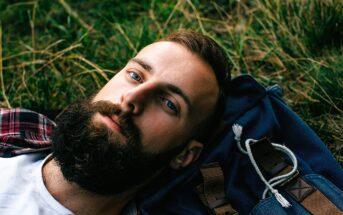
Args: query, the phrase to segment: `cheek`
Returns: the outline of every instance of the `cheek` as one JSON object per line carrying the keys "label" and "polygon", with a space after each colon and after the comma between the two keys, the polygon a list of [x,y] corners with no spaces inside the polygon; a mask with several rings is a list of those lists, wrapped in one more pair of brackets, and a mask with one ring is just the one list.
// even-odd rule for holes
{"label": "cheek", "polygon": [[169,147],[172,144],[178,144],[178,142],[182,142],[183,140],[182,134],[185,130],[180,122],[172,117],[166,115],[163,111],[155,110],[156,111],[148,112],[144,113],[140,118],[135,120],[135,122],[140,129],[141,133],[141,139],[143,144],[147,151],[153,152],[157,152]]}

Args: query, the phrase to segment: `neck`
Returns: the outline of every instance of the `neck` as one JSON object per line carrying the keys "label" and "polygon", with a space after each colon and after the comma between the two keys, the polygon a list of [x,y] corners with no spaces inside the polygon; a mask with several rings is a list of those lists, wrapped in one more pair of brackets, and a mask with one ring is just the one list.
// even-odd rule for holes
{"label": "neck", "polygon": [[88,215],[89,214],[105,215],[109,214],[113,215],[120,214],[122,210],[129,201],[133,198],[136,191],[131,191],[125,192],[119,195],[105,196],[92,193],[82,188],[75,183],[67,181],[64,177],[62,173],[60,168],[54,159],[50,159],[43,167],[42,172],[45,186],[50,193],[57,201],[77,215],[80,214]]}

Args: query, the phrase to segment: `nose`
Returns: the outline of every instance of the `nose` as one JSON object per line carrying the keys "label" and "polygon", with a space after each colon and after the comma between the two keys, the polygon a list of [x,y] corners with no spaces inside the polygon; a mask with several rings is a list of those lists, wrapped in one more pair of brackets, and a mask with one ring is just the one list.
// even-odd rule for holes
{"label": "nose", "polygon": [[121,103],[121,107],[124,112],[127,112],[133,114],[138,115],[142,113],[149,102],[151,102],[155,92],[156,92],[157,86],[156,84],[152,83],[143,83],[134,87],[128,91],[122,94],[120,99]]}

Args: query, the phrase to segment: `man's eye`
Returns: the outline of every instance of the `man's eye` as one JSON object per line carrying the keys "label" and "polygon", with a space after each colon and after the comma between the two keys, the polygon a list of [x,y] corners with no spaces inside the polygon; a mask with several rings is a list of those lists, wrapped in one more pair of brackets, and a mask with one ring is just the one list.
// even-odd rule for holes
{"label": "man's eye", "polygon": [[176,105],[170,100],[166,98],[161,97],[161,99],[164,105],[170,110],[174,113],[177,114],[179,111],[177,107],[177,105]]}
{"label": "man's eye", "polygon": [[138,82],[142,82],[142,78],[141,77],[138,73],[130,71],[129,74],[129,75],[131,78],[132,79]]}

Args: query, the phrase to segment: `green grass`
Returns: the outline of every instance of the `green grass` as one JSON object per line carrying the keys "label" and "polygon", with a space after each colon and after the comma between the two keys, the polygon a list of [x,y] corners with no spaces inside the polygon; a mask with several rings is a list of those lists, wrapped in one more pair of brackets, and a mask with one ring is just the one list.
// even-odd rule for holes
{"label": "green grass", "polygon": [[97,90],[127,62],[142,47],[179,28],[191,28],[209,35],[221,44],[230,56],[230,61],[234,66],[232,72],[235,76],[244,73],[252,74],[264,85],[277,83],[284,88],[286,101],[307,121],[327,144],[340,162],[343,163],[343,22],[343,5],[341,0],[296,0],[214,1],[194,0],[164,1],[160,0],[150,1],[113,1],[105,0],[101,1],[91,0],[20,1],[0,0],[0,15],[2,58],[0,54],[1,90],[1,106],[41,107],[48,109],[62,109],[75,100],[86,97]]}

